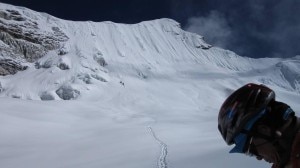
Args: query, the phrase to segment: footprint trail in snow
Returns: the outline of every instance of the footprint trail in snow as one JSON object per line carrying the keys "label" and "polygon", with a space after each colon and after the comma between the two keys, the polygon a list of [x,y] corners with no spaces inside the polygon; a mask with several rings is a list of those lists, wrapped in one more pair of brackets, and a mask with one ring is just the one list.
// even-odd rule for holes
{"label": "footprint trail in snow", "polygon": [[157,163],[158,164],[158,168],[167,168],[167,163],[166,159],[168,152],[167,145],[157,137],[155,133],[151,127],[149,126],[148,128],[151,134],[156,141],[160,144],[161,148],[161,153],[159,159]]}

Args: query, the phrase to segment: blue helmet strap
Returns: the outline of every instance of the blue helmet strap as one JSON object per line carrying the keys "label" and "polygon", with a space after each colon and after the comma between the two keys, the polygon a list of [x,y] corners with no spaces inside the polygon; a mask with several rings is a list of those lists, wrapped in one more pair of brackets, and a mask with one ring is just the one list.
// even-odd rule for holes
{"label": "blue helmet strap", "polygon": [[241,132],[241,133],[245,134],[249,137],[253,137],[252,136],[261,138],[269,141],[273,141],[276,136],[275,130],[272,129],[272,135],[268,136],[270,135],[266,135],[252,129],[250,131],[248,130],[243,129]]}
{"label": "blue helmet strap", "polygon": [[[250,131],[246,130],[242,130],[241,132],[250,135],[248,136],[253,136],[261,138],[266,140],[272,142],[277,139],[279,139],[277,138],[282,136],[280,135],[278,135],[276,131],[278,130],[271,125],[266,125],[271,129],[270,132],[272,134],[267,135],[263,133],[262,133],[258,130],[256,130],[252,128]],[[282,119],[286,120],[290,117],[294,115],[294,112],[290,110],[290,108],[289,107],[286,111],[285,109],[285,113],[283,113],[283,117]],[[268,113],[265,113],[267,114],[263,116],[259,119],[263,119],[261,118],[264,117],[268,115]]]}
{"label": "blue helmet strap", "polygon": [[248,121],[241,132],[234,138],[235,146],[231,151],[230,149],[230,153],[244,153],[245,151],[246,144],[248,140],[249,136],[249,135],[253,135],[252,131],[251,131],[253,127],[254,123],[264,115],[266,114],[266,109],[263,109],[263,110]]}

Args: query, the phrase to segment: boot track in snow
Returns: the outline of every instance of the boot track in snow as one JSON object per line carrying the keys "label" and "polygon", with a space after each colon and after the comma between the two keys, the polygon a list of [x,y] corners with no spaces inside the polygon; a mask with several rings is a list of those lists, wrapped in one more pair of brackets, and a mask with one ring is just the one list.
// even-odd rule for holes
{"label": "boot track in snow", "polygon": [[151,127],[149,126],[148,128],[150,132],[154,139],[158,142],[161,147],[161,153],[157,163],[158,167],[159,168],[168,168],[167,165],[167,164],[166,158],[168,153],[167,145],[157,137],[155,133]]}

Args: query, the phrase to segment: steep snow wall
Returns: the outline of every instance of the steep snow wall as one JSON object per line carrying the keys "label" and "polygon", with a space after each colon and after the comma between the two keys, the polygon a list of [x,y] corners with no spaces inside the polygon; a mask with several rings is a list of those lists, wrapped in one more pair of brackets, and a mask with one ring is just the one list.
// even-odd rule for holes
{"label": "steep snow wall", "polygon": [[[244,74],[257,77],[255,80],[265,83],[272,83],[282,87],[299,90],[298,79],[294,80],[299,68],[297,61],[266,58],[254,59],[239,56],[230,51],[211,46],[205,42],[202,36],[182,30],[179,23],[170,19],[161,19],[133,24],[121,24],[110,22],[78,22],[62,20],[43,13],[36,12],[26,8],[13,6],[0,3],[0,26],[4,31],[0,33],[0,44],[1,48],[0,61],[0,74],[9,76],[0,77],[1,89],[0,96],[7,96],[17,98],[41,100],[52,100],[61,99],[65,100],[76,99],[90,89],[96,90],[107,85],[113,87],[113,83],[119,83],[124,86],[124,78],[131,77],[141,80],[176,75],[190,75],[191,67],[196,67],[196,71],[208,74],[217,74],[221,77],[232,74]],[[271,77],[275,73],[270,71],[274,68],[282,73],[283,80]],[[268,71],[268,77],[263,76]],[[283,86],[282,81],[288,81]]]}

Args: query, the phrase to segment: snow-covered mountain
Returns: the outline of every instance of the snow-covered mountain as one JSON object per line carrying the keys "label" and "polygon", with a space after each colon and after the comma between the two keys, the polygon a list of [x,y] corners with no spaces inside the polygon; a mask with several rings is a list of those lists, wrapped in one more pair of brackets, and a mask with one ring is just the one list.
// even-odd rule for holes
{"label": "snow-covered mountain", "polygon": [[[248,82],[263,83],[274,89],[279,100],[285,101],[295,109],[299,109],[300,76],[300,56],[288,59],[272,58],[253,59],[236,55],[234,52],[211,46],[204,41],[202,36],[184,31],[176,21],[169,19],[161,19],[129,25],[110,22],[78,22],[62,20],[44,13],[36,12],[26,8],[0,3],[0,76],[0,147],[0,167],[73,167],[84,168],[103,167],[117,168],[154,167],[162,168],[227,167],[268,167],[268,165],[236,155],[231,156],[227,154],[228,149],[219,134],[216,127],[218,109],[225,98],[235,89]],[[73,100],[71,101],[38,101],[40,100]]]}
{"label": "snow-covered mountain", "polygon": [[[95,92],[95,88],[100,88],[99,94],[103,94],[101,88],[112,83],[120,82],[125,84],[127,76],[134,77],[145,81],[150,80],[162,75],[188,73],[186,67],[197,66],[198,71],[207,73],[211,71],[223,73],[239,72],[243,73],[251,71],[256,75],[261,73],[257,80],[264,83],[277,85],[289,89],[299,90],[299,77],[294,78],[299,69],[298,65],[299,56],[291,60],[269,59],[253,59],[241,57],[230,51],[209,46],[200,35],[187,32],[181,29],[179,23],[169,19],[162,19],[131,25],[106,22],[97,23],[93,22],[75,22],[62,20],[43,13],[39,13],[25,8],[1,4],[0,15],[1,43],[0,67],[4,75],[13,74],[19,71],[16,75],[3,77],[0,80],[2,89],[1,96],[26,99],[41,100],[74,99],[86,95],[90,92]],[[264,77],[264,73],[269,72],[279,72],[282,79],[278,81],[278,74],[272,78]],[[16,68],[12,68],[11,63]]]}

